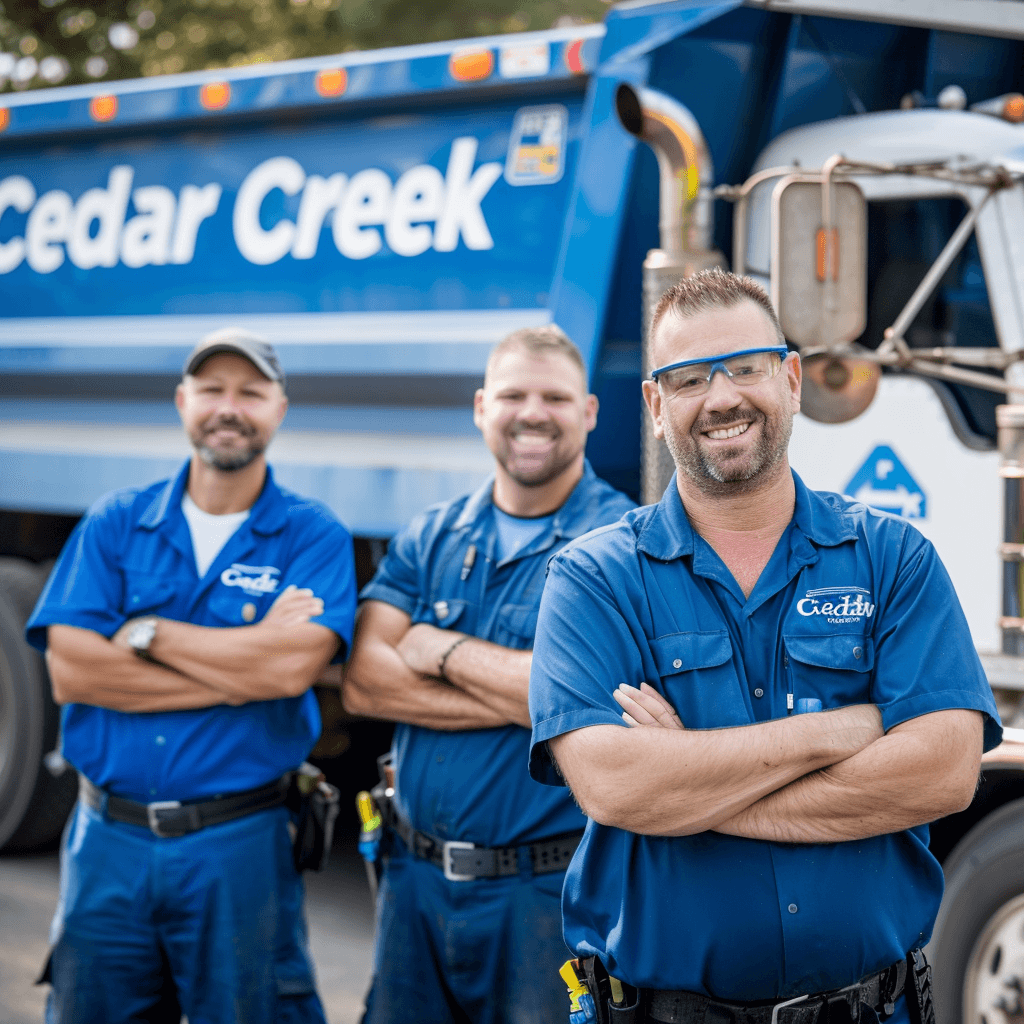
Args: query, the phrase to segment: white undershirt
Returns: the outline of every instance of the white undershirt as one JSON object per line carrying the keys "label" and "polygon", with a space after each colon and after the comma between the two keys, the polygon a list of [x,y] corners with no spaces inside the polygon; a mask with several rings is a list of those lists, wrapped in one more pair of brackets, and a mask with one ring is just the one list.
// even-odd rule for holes
{"label": "white undershirt", "polygon": [[199,508],[186,492],[182,500],[182,510],[189,526],[198,574],[200,578],[204,576],[226,543],[239,527],[250,516],[250,510],[220,515],[210,514]]}

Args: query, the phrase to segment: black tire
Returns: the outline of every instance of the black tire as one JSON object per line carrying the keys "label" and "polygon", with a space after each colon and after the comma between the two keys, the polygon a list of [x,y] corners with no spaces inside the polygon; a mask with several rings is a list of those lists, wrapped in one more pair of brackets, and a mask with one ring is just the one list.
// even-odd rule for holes
{"label": "black tire", "polygon": [[43,658],[24,640],[24,624],[45,581],[45,571],[19,559],[4,558],[0,560],[0,849],[27,850],[50,843],[60,832],[76,797],[76,777],[72,769],[55,778],[43,764],[43,757],[56,745],[60,713],[53,701]]}
{"label": "black tire", "polygon": [[[1003,806],[976,825],[959,843],[944,863],[946,890],[928,952],[934,964],[934,994],[938,1024],[1002,1024],[1020,1014],[1021,1009],[1012,1012],[1019,993],[1014,993],[1011,976],[1024,948],[1024,838],[1024,798]],[[1006,1010],[997,1004],[1005,998]]]}

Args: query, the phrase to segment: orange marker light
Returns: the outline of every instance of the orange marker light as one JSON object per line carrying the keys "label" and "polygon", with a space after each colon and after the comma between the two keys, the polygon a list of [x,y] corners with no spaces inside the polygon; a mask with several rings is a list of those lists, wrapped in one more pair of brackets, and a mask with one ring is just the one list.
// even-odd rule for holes
{"label": "orange marker light", "polygon": [[315,89],[320,96],[327,98],[341,96],[347,88],[347,71],[341,67],[340,69],[326,69],[318,72],[315,81]]}
{"label": "orange marker light", "polygon": [[212,82],[202,86],[200,92],[200,103],[206,110],[221,110],[229,103],[231,96],[230,84],[226,82]]}
{"label": "orange marker light", "polygon": [[816,236],[816,269],[817,279],[822,282],[829,278],[834,281],[838,281],[839,246],[838,241],[838,230],[834,228],[827,232],[823,229],[819,229]]}
{"label": "orange marker light", "polygon": [[105,95],[93,97],[90,102],[89,109],[91,117],[96,121],[101,122],[106,122],[111,120],[116,116],[118,109],[118,100],[116,96],[112,95]]}
{"label": "orange marker light", "polygon": [[458,81],[475,81],[485,79],[492,74],[494,67],[494,55],[490,49],[481,51],[473,50],[463,50],[452,54],[449,61],[449,69],[452,77]]}
{"label": "orange marker light", "polygon": [[587,71],[582,58],[582,51],[585,40],[581,39],[577,39],[567,44],[565,49],[564,56],[565,65],[570,72],[574,74],[580,74]]}
{"label": "orange marker light", "polygon": [[1019,123],[1024,121],[1024,95],[1018,94],[1014,94],[1007,97],[1004,103],[1003,112],[1003,117],[1008,121],[1015,123]]}
{"label": "orange marker light", "polygon": [[9,109],[0,107],[0,133],[8,127],[10,119]]}

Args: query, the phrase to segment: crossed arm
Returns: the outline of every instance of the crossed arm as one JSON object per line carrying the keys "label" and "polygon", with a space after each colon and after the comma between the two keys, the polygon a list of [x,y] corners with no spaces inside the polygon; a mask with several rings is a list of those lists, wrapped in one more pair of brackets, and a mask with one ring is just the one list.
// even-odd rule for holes
{"label": "crossed arm", "polygon": [[[513,650],[463,634],[425,624],[412,625],[410,616],[399,608],[380,601],[365,601],[358,612],[351,656],[342,679],[330,672],[324,680],[342,684],[344,706],[350,713],[408,723],[446,731],[470,730],[516,724],[529,728],[528,689],[532,652]],[[440,676],[440,663],[455,642],[461,641],[445,660],[443,680]]]}
{"label": "crossed arm", "polygon": [[95,631],[62,625],[48,627],[47,663],[57,703],[79,702],[126,712],[146,712],[191,709],[300,695],[315,681],[337,649],[338,637],[330,628],[308,621],[323,612],[323,602],[307,589],[286,588],[260,623],[245,627],[211,628],[160,618],[150,653],[155,662],[142,661],[127,644],[127,634],[135,620],[125,623],[110,640]]}
{"label": "crossed arm", "polygon": [[977,783],[982,747],[982,715],[976,711],[956,709],[925,714],[882,733],[881,717],[875,705],[859,705],[731,729],[688,731],[668,703],[646,683],[640,690],[623,685],[615,694],[630,730],[610,725],[586,727],[549,740],[550,751],[585,812],[599,822],[642,834],[687,835],[709,830],[755,839],[807,843],[847,841],[900,831],[963,809],[970,803]]}

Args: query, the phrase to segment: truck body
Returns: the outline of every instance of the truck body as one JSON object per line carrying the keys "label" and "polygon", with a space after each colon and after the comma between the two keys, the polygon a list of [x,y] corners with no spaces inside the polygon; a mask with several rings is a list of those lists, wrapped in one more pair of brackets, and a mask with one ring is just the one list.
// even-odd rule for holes
{"label": "truck body", "polygon": [[[984,777],[971,809],[935,824],[931,843],[947,874],[948,892],[933,941],[942,1024],[1019,1019],[1024,956],[1024,635],[1021,631],[1022,496],[1011,423],[1000,446],[996,407],[1018,404],[1024,344],[1024,98],[1024,4],[1016,0],[672,0],[660,4],[629,0],[610,9],[606,24],[102,85],[0,95],[0,658],[0,845],[27,846],[53,838],[74,796],[73,773],[52,774],[56,719],[42,663],[19,638],[46,566],[86,508],[108,490],[167,477],[189,453],[171,399],[185,356],[201,335],[229,324],[251,329],[277,345],[288,377],[290,412],[268,455],[280,483],[328,503],[356,535],[361,580],[366,580],[389,537],[425,505],[477,487],[492,463],[471,419],[489,347],[514,328],[556,321],[581,348],[602,408],[587,454],[599,474],[640,500],[663,488],[665,457],[643,435],[640,389],[645,312],[668,282],[702,266],[725,265],[756,277],[799,312],[808,300],[788,299],[786,187],[836,188],[863,204],[853,303],[832,302],[829,221],[813,220],[826,307],[813,339],[789,338],[808,358],[806,412],[796,421],[790,459],[807,482],[906,517],[936,544],[959,595],[1008,730],[1004,744],[986,756]],[[849,266],[844,201],[836,203],[840,271]],[[820,334],[833,319],[846,333]]]}

